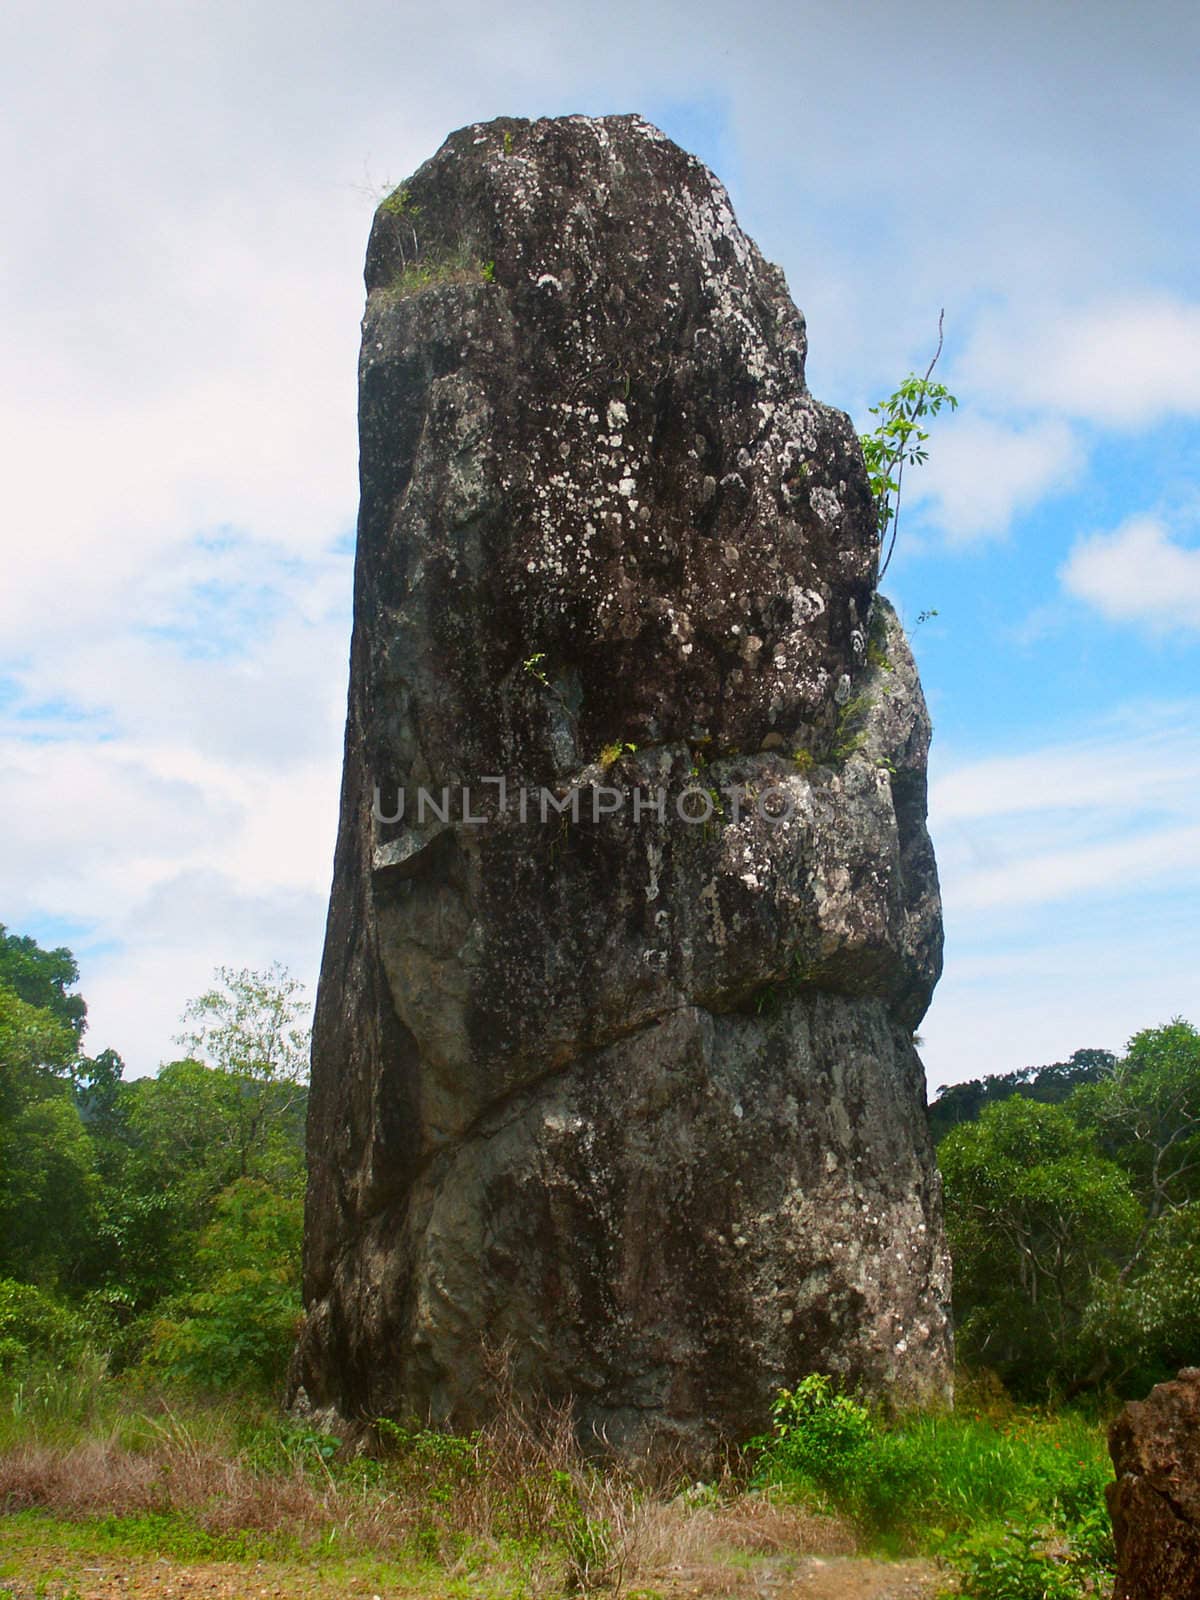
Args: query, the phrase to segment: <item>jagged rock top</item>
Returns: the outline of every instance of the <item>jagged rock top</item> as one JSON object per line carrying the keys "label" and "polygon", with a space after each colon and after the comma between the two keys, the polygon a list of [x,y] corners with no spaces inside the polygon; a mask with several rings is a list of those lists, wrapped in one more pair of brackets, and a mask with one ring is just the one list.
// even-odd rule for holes
{"label": "jagged rock top", "polygon": [[[405,419],[396,415],[395,364],[420,360],[436,389],[431,417],[410,419],[450,462],[439,512],[492,525],[479,591],[504,598],[490,666],[494,681],[535,654],[570,680],[586,744],[707,739],[718,749],[754,750],[773,730],[789,748],[820,744],[864,659],[877,552],[868,487],[849,420],[812,399],[805,384],[806,328],[782,277],[737,226],[724,186],[699,162],[638,116],[495,122],[459,130],[377,212],[367,256],[368,308],[363,360],[364,458],[381,432],[402,435],[391,484],[364,483],[364,494],[401,490],[422,439],[404,449]],[[453,430],[438,434],[437,380],[457,373]],[[455,482],[451,462],[471,456],[471,483]]]}

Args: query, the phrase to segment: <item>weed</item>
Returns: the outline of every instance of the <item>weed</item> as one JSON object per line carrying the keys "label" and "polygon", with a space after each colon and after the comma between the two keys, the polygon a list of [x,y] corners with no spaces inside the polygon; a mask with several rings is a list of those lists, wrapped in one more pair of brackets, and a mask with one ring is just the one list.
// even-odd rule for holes
{"label": "weed", "polygon": [[786,1001],[801,993],[811,982],[817,969],[801,949],[794,949],[780,978],[761,987],[752,997],[756,1015],[771,1014]]}
{"label": "weed", "polygon": [[412,218],[420,215],[420,207],[412,203],[410,191],[405,185],[391,192],[381,203],[381,209],[392,216]]}
{"label": "weed", "polygon": [[772,1407],[773,1431],[771,1438],[754,1441],[764,1452],[763,1482],[784,1477],[821,1491],[829,1490],[842,1481],[847,1468],[876,1432],[869,1410],[846,1395],[837,1393],[828,1375],[812,1374],[802,1380],[794,1390],[781,1390]]}
{"label": "weed", "polygon": [[524,660],[522,666],[525,673],[532,677],[545,688],[549,689],[551,686],[544,664],[546,660],[546,655],[545,651],[539,651]]}
{"label": "weed", "polygon": [[636,744],[623,741],[617,741],[606,744],[601,750],[598,760],[602,770],[606,771],[625,755],[635,754],[638,748]]}
{"label": "weed", "polygon": [[484,262],[463,247],[440,255],[434,255],[404,263],[384,291],[390,299],[403,299],[420,293],[430,288],[446,284],[494,283],[494,262]]}
{"label": "weed", "polygon": [[866,732],[862,725],[871,702],[869,695],[865,693],[850,697],[841,708],[835,726],[828,758],[833,764],[840,764],[861,749],[866,739]]}
{"label": "weed", "polygon": [[773,1434],[759,1442],[758,1482],[778,1485],[851,1518],[883,1549],[920,1547],[943,1556],[961,1574],[963,1594],[989,1600],[1065,1600],[1095,1592],[1111,1581],[1113,1550],[1103,1491],[1111,1475],[1100,1429],[1072,1413],[1052,1418],[1007,1409],[990,1416],[919,1412],[888,1422],[851,1397],[836,1393],[829,1379],[817,1374],[781,1394],[775,1405]]}
{"label": "weed", "polygon": [[956,1554],[955,1565],[959,1574],[959,1594],[972,1600],[1075,1600],[1082,1592],[1061,1551],[1056,1551],[1052,1535],[1048,1529],[1013,1524],[999,1531],[989,1530],[964,1542]]}
{"label": "weed", "polygon": [[868,663],[878,669],[889,673],[894,670],[887,653],[888,627],[881,608],[876,607],[872,616],[868,635],[866,655]]}
{"label": "weed", "polygon": [[920,425],[923,417],[935,417],[945,405],[953,411],[959,402],[943,385],[930,381],[943,347],[943,315],[939,315],[937,348],[922,379],[912,373],[892,396],[870,409],[871,414],[879,419],[873,431],[860,437],[871,490],[875,503],[880,550],[883,557],[876,581],[882,581],[894,552],[898,527],[904,469],[927,461],[928,432]]}

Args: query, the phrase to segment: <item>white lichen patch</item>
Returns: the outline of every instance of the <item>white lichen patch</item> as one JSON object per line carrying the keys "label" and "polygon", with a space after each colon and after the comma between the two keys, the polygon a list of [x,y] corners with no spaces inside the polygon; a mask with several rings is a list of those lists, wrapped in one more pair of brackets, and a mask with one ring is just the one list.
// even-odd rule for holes
{"label": "white lichen patch", "polygon": [[813,509],[822,522],[828,525],[836,525],[840,520],[843,513],[842,505],[838,496],[832,489],[822,486],[817,486],[810,490],[809,499]]}

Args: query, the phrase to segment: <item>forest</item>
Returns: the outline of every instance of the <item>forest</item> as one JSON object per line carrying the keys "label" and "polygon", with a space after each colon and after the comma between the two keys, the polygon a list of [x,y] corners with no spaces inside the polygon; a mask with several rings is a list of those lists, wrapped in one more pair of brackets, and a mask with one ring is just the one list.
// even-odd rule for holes
{"label": "forest", "polygon": [[[774,1429],[734,1453],[719,1480],[652,1494],[575,1454],[560,1413],[534,1419],[514,1405],[492,1430],[463,1438],[378,1419],[366,1456],[313,1424],[283,1416],[279,1403],[299,1313],[308,1009],[302,987],[279,966],[260,972],[221,969],[180,1018],[179,1055],[151,1077],[128,1079],[115,1051],[86,1054],[87,1011],[73,955],[0,928],[0,1498],[13,1530],[53,1516],[76,1529],[106,1510],[108,1537],[197,1553],[295,1553],[332,1536],[342,1562],[404,1558],[446,1571],[475,1551],[495,1592],[554,1593],[553,1584],[617,1589],[650,1570],[646,1505],[673,1506],[692,1532],[704,1518],[751,1561],[777,1558],[779,1539],[762,1537],[761,1518],[814,1517],[822,1539],[893,1556],[914,1553],[948,1563],[963,1593],[989,1597],[1091,1593],[1112,1557],[1103,1504],[1103,1424],[1120,1402],[1200,1358],[1200,1032],[1180,1018],[1135,1035],[1122,1055],[1083,1046],[1067,1061],[956,1084],[930,1105],[953,1261],[959,1404],[953,1414],[890,1415],[819,1374],[798,1374],[776,1403]],[[133,1460],[154,1461],[158,1493],[130,1489]],[[288,1483],[291,1507],[264,1512],[265,1485]]]}

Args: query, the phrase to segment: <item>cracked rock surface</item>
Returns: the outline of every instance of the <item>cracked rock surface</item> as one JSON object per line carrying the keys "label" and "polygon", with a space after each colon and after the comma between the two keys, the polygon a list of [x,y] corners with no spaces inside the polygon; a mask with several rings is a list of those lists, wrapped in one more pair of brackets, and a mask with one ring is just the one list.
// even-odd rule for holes
{"label": "cracked rock surface", "polygon": [[875,590],[876,542],[868,484],[851,422],[807,392],[804,321],[707,169],[638,117],[493,122],[460,130],[377,211],[368,250],[360,380],[361,502],[341,820],[314,1039],[303,1331],[292,1374],[296,1398],[349,1417],[383,1413],[468,1424],[487,1406],[485,1342],[509,1343],[518,1387],[574,1401],[581,1429],[629,1450],[670,1438],[698,1451],[763,1428],[775,1389],[816,1368],[916,1399],[949,1386],[948,1287],[937,1183],[913,1038],[941,968],[941,908],[925,813],[929,718],[898,619]]}

